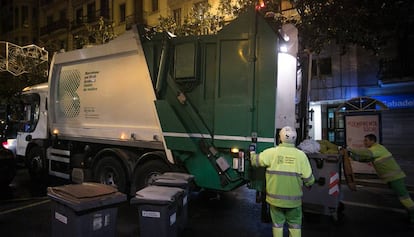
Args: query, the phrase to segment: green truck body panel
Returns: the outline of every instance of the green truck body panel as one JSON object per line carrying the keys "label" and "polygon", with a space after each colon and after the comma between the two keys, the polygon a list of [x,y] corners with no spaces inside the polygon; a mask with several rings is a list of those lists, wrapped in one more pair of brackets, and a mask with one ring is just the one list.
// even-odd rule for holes
{"label": "green truck body panel", "polygon": [[[200,187],[223,191],[231,190],[250,181],[250,187],[263,191],[264,170],[254,170],[250,168],[249,156],[250,150],[262,150],[274,145],[277,75],[278,34],[256,11],[248,11],[221,30],[218,35],[168,38],[165,34],[153,37],[149,40],[142,39],[144,49],[153,83],[157,90],[156,106],[167,148],[171,150],[175,158],[184,164],[188,171],[195,176],[195,181]],[[234,159],[240,158],[239,154],[230,152],[232,148],[238,148],[244,161],[243,170],[233,169]],[[167,70],[159,70],[164,62]]]}

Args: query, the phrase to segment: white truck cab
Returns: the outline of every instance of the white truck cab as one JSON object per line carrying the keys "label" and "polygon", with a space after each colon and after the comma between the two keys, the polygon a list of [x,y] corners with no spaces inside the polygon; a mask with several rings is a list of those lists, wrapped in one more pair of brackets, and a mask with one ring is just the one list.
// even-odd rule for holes
{"label": "white truck cab", "polygon": [[48,83],[43,83],[33,86],[24,88],[21,96],[20,105],[22,112],[18,131],[16,141],[17,139],[16,155],[22,157],[27,157],[30,152],[31,145],[29,145],[34,139],[39,140],[44,140],[48,138],[47,119],[47,105]]}

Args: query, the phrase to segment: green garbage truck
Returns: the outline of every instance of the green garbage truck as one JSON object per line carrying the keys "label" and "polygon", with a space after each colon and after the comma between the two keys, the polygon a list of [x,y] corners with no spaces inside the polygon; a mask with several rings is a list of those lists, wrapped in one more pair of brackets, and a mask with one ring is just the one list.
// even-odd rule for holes
{"label": "green garbage truck", "polygon": [[169,171],[187,172],[193,175],[195,184],[201,188],[220,191],[231,191],[249,182],[253,188],[260,189],[263,185],[253,183],[260,174],[250,168],[249,158],[250,152],[260,151],[275,144],[274,136],[276,131],[286,125],[297,127],[297,92],[300,82],[298,78],[297,59],[298,41],[296,28],[289,24],[277,28],[268,22],[263,15],[253,9],[243,14],[214,35],[177,37],[166,32],[159,33],[143,26],[133,27],[109,43],[66,52],[60,52],[53,55],[47,85],[27,87],[21,96],[31,98],[26,100],[26,126],[18,133],[17,154],[25,157],[32,177],[41,180],[48,174],[77,182],[94,181],[113,185],[123,192],[131,194],[150,183],[156,175]]}

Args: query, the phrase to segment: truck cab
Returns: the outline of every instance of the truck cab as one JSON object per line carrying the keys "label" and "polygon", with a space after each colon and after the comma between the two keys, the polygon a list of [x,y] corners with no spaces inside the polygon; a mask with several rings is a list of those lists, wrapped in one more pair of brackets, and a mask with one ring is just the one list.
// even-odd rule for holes
{"label": "truck cab", "polygon": [[27,166],[32,177],[36,176],[39,169],[45,167],[45,162],[42,155],[39,152],[44,144],[43,143],[48,139],[47,118],[47,110],[46,105],[48,90],[48,83],[44,83],[33,86],[24,88],[17,104],[16,113],[18,113],[18,128],[16,140],[16,156],[23,158]]}

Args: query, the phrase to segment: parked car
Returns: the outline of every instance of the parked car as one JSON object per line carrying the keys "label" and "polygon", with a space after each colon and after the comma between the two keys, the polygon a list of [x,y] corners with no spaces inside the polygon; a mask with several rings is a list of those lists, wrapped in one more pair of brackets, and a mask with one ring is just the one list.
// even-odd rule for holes
{"label": "parked car", "polygon": [[2,143],[2,147],[11,151],[16,158],[16,154],[17,138],[16,140],[19,124],[20,123],[9,121],[8,121],[4,127],[2,131],[2,137],[1,139]]}
{"label": "parked car", "polygon": [[16,174],[16,160],[14,154],[9,150],[2,147],[0,149],[0,187],[8,186],[12,181],[14,178]]}
{"label": "parked car", "polygon": [[7,138],[3,140],[2,145],[3,148],[11,151],[14,157],[16,157],[16,150],[17,142],[16,138]]}
{"label": "parked car", "polygon": [[17,139],[16,141],[17,132],[17,128],[16,124],[11,123],[7,123],[4,119],[1,123],[0,134],[1,134],[0,139],[1,144],[0,149],[0,187],[8,186],[12,181],[15,177],[17,168],[16,151]]}

